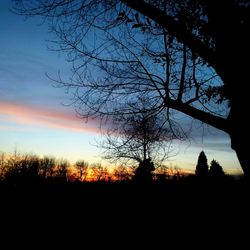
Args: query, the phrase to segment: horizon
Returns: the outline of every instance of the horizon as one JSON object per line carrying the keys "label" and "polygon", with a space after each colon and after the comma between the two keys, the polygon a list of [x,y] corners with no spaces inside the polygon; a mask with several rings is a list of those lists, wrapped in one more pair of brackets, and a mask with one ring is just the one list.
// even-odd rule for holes
{"label": "horizon", "polygon": [[[112,181],[119,180],[115,176],[115,171],[122,171],[118,168],[125,168],[128,172],[130,176],[134,176],[135,171],[138,167],[138,163],[126,165],[126,163],[122,163],[110,164],[109,163],[103,164],[99,162],[94,162],[90,163],[83,158],[73,162],[70,161],[66,158],[58,158],[52,155],[39,155],[34,152],[24,153],[20,153],[16,148],[12,153],[8,153],[0,151],[0,159],[1,165],[6,167],[5,171],[11,171],[11,167],[10,163],[13,161],[17,164],[16,167],[24,160],[28,162],[39,161],[39,164],[42,164],[43,160],[47,158],[53,159],[55,163],[55,167],[59,166],[62,163],[66,163],[68,167],[67,168],[67,174],[69,179],[73,178],[77,178],[78,173],[77,166],[78,163],[84,163],[85,166],[87,166],[87,174],[83,181],[96,181],[92,174],[92,168],[99,167],[106,171],[108,175]],[[152,171],[152,174],[156,176],[164,173],[171,176],[179,175],[183,177],[190,175],[196,175],[196,168],[192,169],[184,168],[174,165],[170,162],[169,164],[164,164],[155,166],[155,170]],[[243,171],[236,171],[233,169],[226,169],[222,168],[226,176],[243,176]],[[211,162],[207,161],[209,171],[210,170],[212,161]],[[29,163],[28,163],[26,167],[29,167]],[[197,167],[198,162],[197,160],[196,165]]]}

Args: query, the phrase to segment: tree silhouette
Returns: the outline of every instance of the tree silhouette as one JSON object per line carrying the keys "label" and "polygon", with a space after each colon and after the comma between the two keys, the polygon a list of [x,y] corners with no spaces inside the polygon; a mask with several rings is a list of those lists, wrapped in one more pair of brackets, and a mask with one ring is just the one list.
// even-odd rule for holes
{"label": "tree silhouette", "polygon": [[5,174],[7,170],[6,163],[6,157],[4,153],[2,152],[0,152],[0,182],[3,178],[4,179]]}
{"label": "tree silhouette", "polygon": [[101,164],[97,163],[95,165],[94,163],[91,167],[92,176],[92,180],[97,181],[106,181],[108,178],[108,173],[109,175],[107,167],[103,167]]}
{"label": "tree silhouette", "polygon": [[222,167],[216,160],[212,160],[212,161],[210,165],[209,174],[212,178],[217,178],[219,179],[225,176],[225,174]]}
{"label": "tree silhouette", "polygon": [[170,171],[169,167],[165,166],[167,165],[162,165],[158,167],[157,167],[155,171],[155,176],[158,181],[165,181],[170,178],[170,173],[169,169]]}
{"label": "tree silhouette", "polygon": [[101,142],[102,153],[103,157],[113,162],[119,161],[128,165],[134,166],[135,163],[140,163],[148,159],[159,165],[166,159],[171,156],[172,150],[171,146],[172,140],[177,137],[171,131],[171,129],[166,126],[164,117],[156,115],[147,108],[147,104],[145,100],[140,100],[140,103],[130,104],[130,109],[134,111],[134,115],[130,114],[120,114],[113,123],[105,135],[105,140]]}
{"label": "tree silhouette", "polygon": [[196,176],[201,177],[207,177],[208,175],[208,167],[207,158],[204,152],[205,151],[201,151],[200,155],[199,153],[198,161],[196,166],[196,170],[195,172]]}
{"label": "tree silhouette", "polygon": [[119,166],[114,169],[114,173],[113,174],[115,178],[119,181],[127,181],[132,178],[131,177],[132,174],[129,168],[123,165],[122,165],[120,166]]}
{"label": "tree silhouette", "polygon": [[81,161],[77,161],[75,164],[75,166],[77,170],[78,176],[78,180],[83,180],[83,182],[86,178],[88,174],[88,163],[82,160]]}
{"label": "tree silhouette", "polygon": [[[129,112],[128,100],[135,100],[141,95],[146,96],[152,103],[151,110],[158,112],[164,109],[169,110],[167,119],[170,123],[171,110],[176,110],[210,125],[227,133],[231,138],[231,147],[235,150],[246,177],[250,177],[250,158],[248,152],[249,135],[248,102],[248,87],[249,77],[247,60],[250,56],[250,38],[249,34],[250,18],[250,6],[248,0],[189,0],[185,1],[181,0],[130,0],[98,1],[93,0],[79,1],[74,0],[50,1],[31,1],[16,1],[21,4],[16,6],[16,11],[20,14],[29,16],[36,15],[44,16],[52,24],[51,29],[58,37],[57,43],[58,49],[66,52],[73,63],[74,78],[70,83],[59,78],[58,83],[65,87],[75,88],[80,112],[83,116],[108,114],[112,115]],[[91,73],[96,70],[95,78]]]}
{"label": "tree silhouette", "polygon": [[20,184],[25,185],[38,182],[39,174],[40,161],[38,157],[33,155],[25,155],[23,156],[14,154],[8,164],[7,169],[5,174],[5,178],[4,178],[6,182],[14,184]]}
{"label": "tree silhouette", "polygon": [[63,181],[67,181],[67,176],[69,169],[70,164],[69,163],[67,160],[62,159],[58,161],[56,171],[56,177],[61,179]]}
{"label": "tree silhouette", "polygon": [[152,179],[152,173],[155,169],[153,162],[152,163],[151,159],[144,159],[144,160],[140,162],[138,167],[135,172],[134,179],[137,183],[144,185],[147,185],[151,183]]}
{"label": "tree silhouette", "polygon": [[56,159],[53,157],[46,156],[42,158],[40,162],[40,174],[43,178],[52,177],[54,174],[56,170],[55,168],[56,166]]}

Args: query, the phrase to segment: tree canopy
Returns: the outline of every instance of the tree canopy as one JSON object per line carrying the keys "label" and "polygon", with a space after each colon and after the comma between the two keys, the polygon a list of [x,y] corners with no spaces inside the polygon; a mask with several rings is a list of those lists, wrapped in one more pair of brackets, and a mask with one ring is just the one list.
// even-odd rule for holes
{"label": "tree canopy", "polygon": [[131,105],[131,111],[135,111],[136,115],[127,114],[129,115],[122,114],[116,117],[115,121],[105,134],[104,139],[100,145],[102,149],[103,157],[113,162],[119,161],[130,165],[137,164],[149,159],[157,165],[161,165],[163,161],[172,156],[173,154],[172,142],[176,137],[168,126],[166,126],[166,121],[162,114],[155,115],[155,113],[147,111],[147,102],[141,100],[141,102],[136,104],[133,108]]}
{"label": "tree canopy", "polygon": [[225,176],[225,175],[224,171],[222,167],[217,161],[213,159],[211,162],[209,171],[209,175],[213,178],[217,178],[219,179]]}

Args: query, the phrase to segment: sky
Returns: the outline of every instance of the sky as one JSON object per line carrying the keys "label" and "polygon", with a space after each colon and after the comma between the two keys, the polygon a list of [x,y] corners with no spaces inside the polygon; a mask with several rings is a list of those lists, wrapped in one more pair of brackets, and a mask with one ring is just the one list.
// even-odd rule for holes
{"label": "sky", "polygon": [[[77,117],[73,106],[69,105],[71,100],[65,89],[55,88],[54,82],[45,75],[56,76],[59,70],[66,76],[70,77],[70,66],[63,54],[49,50],[49,40],[53,39],[45,23],[42,26],[40,18],[33,18],[26,20],[21,16],[16,15],[9,10],[12,5],[11,0],[0,0],[0,105],[0,152],[12,153],[16,150],[21,153],[34,153],[41,156],[48,155],[66,159],[73,163],[82,159],[92,163],[100,162],[105,165],[109,164],[101,159],[100,150],[96,145],[101,139],[98,120],[93,120],[86,122]],[[175,156],[171,157],[167,165],[177,166],[186,169],[194,170],[196,165],[199,154],[203,149],[210,163],[215,158],[227,172],[242,172],[235,153],[231,150],[229,137],[224,133],[212,128],[204,130],[197,126],[188,141],[174,143],[175,152],[179,153]]]}

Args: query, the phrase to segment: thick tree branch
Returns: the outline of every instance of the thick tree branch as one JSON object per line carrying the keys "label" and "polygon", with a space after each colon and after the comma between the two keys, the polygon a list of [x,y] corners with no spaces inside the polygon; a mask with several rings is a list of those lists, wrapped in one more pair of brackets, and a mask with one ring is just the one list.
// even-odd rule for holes
{"label": "thick tree branch", "polygon": [[216,68],[216,57],[214,51],[209,48],[203,43],[193,34],[188,30],[187,30],[186,26],[180,23],[173,18],[162,11],[161,10],[142,0],[120,0],[125,4],[130,7],[144,15],[150,18],[167,29],[170,33],[176,37],[178,41],[182,43],[187,45],[190,49],[196,53],[213,67]]}
{"label": "thick tree branch", "polygon": [[210,125],[218,129],[228,133],[229,132],[227,124],[227,120],[223,118],[213,115],[204,111],[198,109],[194,107],[181,102],[169,99],[165,101],[166,108],[167,107],[177,110],[186,114],[205,123]]}
{"label": "thick tree branch", "polygon": [[183,45],[183,61],[181,73],[180,85],[179,89],[178,98],[177,96],[178,101],[182,101],[182,96],[184,91],[185,75],[187,62],[186,47],[187,46]]}

